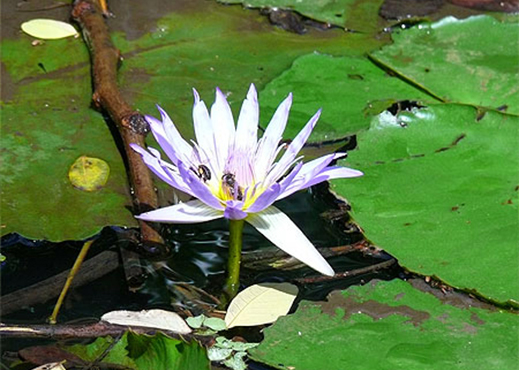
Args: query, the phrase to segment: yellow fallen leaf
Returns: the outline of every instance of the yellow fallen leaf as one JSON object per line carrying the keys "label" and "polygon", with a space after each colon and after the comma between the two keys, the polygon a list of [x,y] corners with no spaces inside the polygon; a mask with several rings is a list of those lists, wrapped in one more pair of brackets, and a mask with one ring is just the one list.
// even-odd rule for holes
{"label": "yellow fallen leaf", "polygon": [[63,22],[50,19],[35,19],[25,22],[21,25],[21,29],[26,33],[31,36],[41,39],[59,39],[77,35],[78,34],[75,28],[70,24]]}
{"label": "yellow fallen leaf", "polygon": [[106,183],[109,177],[110,171],[109,165],[104,161],[98,158],[94,158],[85,156],[81,156],[73,163],[69,170],[68,175],[70,181],[74,187],[84,191],[93,191],[100,190]]}
{"label": "yellow fallen leaf", "polygon": [[241,292],[231,301],[225,317],[225,322],[228,329],[237,326],[253,326],[271,323],[275,321],[281,316],[286,315],[289,311],[298,293],[298,288],[294,285],[287,283],[263,283],[249,287]]}

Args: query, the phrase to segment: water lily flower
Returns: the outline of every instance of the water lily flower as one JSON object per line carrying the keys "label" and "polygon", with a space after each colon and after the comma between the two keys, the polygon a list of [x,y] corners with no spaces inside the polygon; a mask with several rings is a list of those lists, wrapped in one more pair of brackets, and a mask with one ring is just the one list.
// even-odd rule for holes
{"label": "water lily flower", "polygon": [[192,196],[193,200],[144,213],[135,217],[143,220],[170,223],[199,223],[223,217],[231,220],[244,220],[255,228],[280,249],[323,274],[332,276],[335,272],[298,227],[281,211],[271,204],[298,191],[330,179],[362,176],[362,172],[339,166],[328,166],[332,161],[345,156],[345,153],[334,153],[303,163],[298,154],[310,135],[320,116],[320,110],[313,116],[299,133],[288,145],[281,142],[292,102],[292,93],[280,104],[261,138],[258,141],[259,108],[256,89],[251,85],[241,109],[236,126],[228,103],[224,94],[217,87],[215,101],[209,112],[205,104],[194,89],[193,119],[196,141],[189,142],[183,139],[170,118],[159,106],[161,120],[146,115],[154,137],[171,162],[163,160],[159,152],[153,148],[144,149],[133,143],[132,148],[140,154],[148,167],[161,179],[173,187]]}

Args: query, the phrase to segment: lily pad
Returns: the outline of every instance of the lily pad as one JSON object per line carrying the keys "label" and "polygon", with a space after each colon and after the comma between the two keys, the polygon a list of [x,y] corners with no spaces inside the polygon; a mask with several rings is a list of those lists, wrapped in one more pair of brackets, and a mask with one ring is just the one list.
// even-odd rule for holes
{"label": "lily pad", "polygon": [[[83,68],[80,72],[59,78],[39,80],[20,86],[12,100],[2,103],[2,134],[0,138],[2,163],[0,174],[2,193],[2,234],[17,232],[28,238],[56,241],[86,238],[100,231],[105,225],[135,226],[136,222],[127,207],[131,205],[125,169],[108,127],[100,114],[89,109],[90,101],[90,86],[87,68]],[[69,169],[76,159],[85,154],[91,157],[103,158],[110,168],[110,176],[102,189],[93,192],[81,191],[74,187],[69,180]]]}
{"label": "lily pad", "polygon": [[461,308],[445,304],[433,295],[419,291],[401,279],[387,282],[380,281],[363,286],[352,287],[342,292],[333,292],[328,298],[328,302],[303,302],[295,314],[280,318],[274,325],[264,331],[265,337],[260,346],[249,351],[253,359],[280,369],[312,370],[325,368],[332,370],[371,370],[428,369],[432,370],[457,369],[475,370],[482,369],[514,369],[518,362],[518,344],[519,317],[511,313],[471,307]]}
{"label": "lily pad", "polygon": [[367,59],[356,57],[336,57],[314,53],[300,57],[293,64],[291,68],[266,85],[264,90],[260,94],[260,103],[263,112],[269,112],[262,117],[266,120],[277,107],[279,101],[291,91],[295,92],[294,99],[287,128],[285,134],[289,137],[295,136],[307,121],[318,109],[322,108],[322,114],[311,138],[316,141],[326,141],[352,134],[360,130],[368,128],[373,114],[377,114],[400,100],[412,100],[422,102],[435,102],[435,99],[397,78],[390,76]]}
{"label": "lily pad", "polygon": [[[21,34],[19,39],[2,40],[3,65],[6,72],[4,80],[11,83],[9,94],[2,95],[2,168],[0,172],[2,220],[2,234],[17,232],[28,238],[56,241],[87,238],[109,225],[137,226],[130,209],[131,203],[124,166],[111,132],[101,114],[91,109],[90,59],[86,47],[81,39],[60,40],[37,47],[31,47],[26,35]],[[114,35],[115,45],[121,49],[125,60],[118,76],[126,99],[145,114],[157,114],[155,104],[161,104],[171,115],[184,137],[192,137],[192,88],[196,87],[209,104],[217,85],[229,95],[233,110],[237,113],[249,84],[253,81],[259,88],[291,65],[295,58],[315,50],[333,54],[361,54],[380,46],[382,42],[357,34],[346,34],[340,30],[310,33],[304,36],[295,35],[273,28],[265,18],[239,8],[200,1],[158,21],[154,31],[130,42],[121,34]],[[67,177],[68,168],[81,154],[101,158],[110,166],[110,176],[105,186],[97,192],[82,192],[72,187]]]}
{"label": "lily pad", "polygon": [[443,105],[399,113],[396,117],[387,111],[375,118],[369,130],[358,135],[358,148],[350,153],[344,164],[362,170],[365,175],[354,180],[333,182],[335,191],[351,201],[353,217],[360,225],[369,239],[396,257],[403,266],[417,273],[436,276],[452,286],[477,293],[495,301],[517,305],[519,301],[519,220],[518,216],[519,190],[519,117],[489,111],[481,117],[471,106]]}
{"label": "lily pad", "polygon": [[101,357],[104,364],[112,364],[131,369],[151,369],[160,370],[164,369],[193,370],[209,370],[210,366],[204,347],[196,342],[187,343],[177,339],[173,339],[163,334],[159,333],[153,336],[143,335],[127,332],[120,339],[115,340],[110,337],[102,337],[88,345],[77,344],[66,349],[88,362],[98,361]]}
{"label": "lily pad", "polygon": [[423,88],[447,102],[456,102],[500,110],[519,115],[519,67],[519,24],[517,16],[506,16],[503,22],[489,16],[476,16],[461,20],[449,17],[435,23],[421,24],[410,29],[392,35],[395,43],[371,54],[378,62],[402,77]]}
{"label": "lily pad", "polygon": [[[385,44],[367,35],[345,33],[339,29],[326,32],[311,32],[305,35],[297,35],[272,27],[264,17],[236,7],[224,7],[214,3],[211,11],[168,15],[159,22],[157,31],[136,41],[140,48],[138,52],[125,58],[125,63],[121,71],[122,92],[146,114],[158,115],[155,105],[159,105],[166,110],[185,137],[192,137],[192,109],[193,99],[192,88],[196,88],[208,106],[213,103],[215,86],[220,87],[227,97],[236,118],[250,83],[254,83],[259,91],[267,83],[289,68],[297,57],[315,52],[333,55],[351,55],[360,56]],[[295,85],[293,90],[285,90],[276,97],[275,107],[292,91],[296,102],[306,101],[307,90],[299,93]],[[265,109],[260,99],[260,115],[262,120],[269,121],[274,110]],[[293,128],[291,132],[297,132],[315,112],[304,116],[297,129]],[[315,130],[320,131],[319,124]]]}
{"label": "lily pad", "polygon": [[220,2],[228,4],[242,4],[246,7],[261,8],[279,8],[289,10],[293,10],[309,18],[322,22],[357,31],[364,32],[373,30],[381,20],[378,14],[378,10],[384,0],[366,0],[362,1],[356,0],[314,0],[310,1],[292,0],[217,0]]}

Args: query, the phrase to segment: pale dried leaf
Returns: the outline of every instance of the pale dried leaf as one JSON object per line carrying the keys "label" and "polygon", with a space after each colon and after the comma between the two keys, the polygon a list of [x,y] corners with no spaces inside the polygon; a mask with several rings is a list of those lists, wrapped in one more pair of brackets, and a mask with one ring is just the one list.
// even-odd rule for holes
{"label": "pale dried leaf", "polygon": [[35,19],[25,22],[21,25],[21,29],[30,36],[35,37],[41,39],[59,39],[77,35],[78,34],[75,28],[70,24],[63,22],[50,19]]}
{"label": "pale dried leaf", "polygon": [[132,311],[113,311],[105,314],[100,318],[102,320],[115,325],[147,327],[171,331],[182,334],[187,334],[192,331],[183,319],[176,313],[158,309],[152,309],[154,310]]}
{"label": "pale dried leaf", "polygon": [[33,370],[66,370],[66,369],[63,365],[64,361],[61,362],[58,362],[48,363],[37,367],[32,369]]}
{"label": "pale dried leaf", "polygon": [[288,283],[264,283],[252,286],[242,291],[234,298],[230,304],[225,317],[225,322],[228,328],[239,326],[252,326],[266,324],[276,321],[278,317],[285,315],[288,313],[298,293],[297,287]]}

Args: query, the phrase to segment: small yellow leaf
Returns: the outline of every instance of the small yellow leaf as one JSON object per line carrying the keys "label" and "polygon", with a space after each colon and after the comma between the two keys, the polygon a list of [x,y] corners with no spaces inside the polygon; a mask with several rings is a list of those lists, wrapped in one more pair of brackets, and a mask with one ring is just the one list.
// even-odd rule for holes
{"label": "small yellow leaf", "polygon": [[78,34],[75,28],[70,24],[63,22],[50,19],[33,19],[22,24],[21,28],[23,31],[31,36],[42,39],[59,39],[77,35]]}
{"label": "small yellow leaf", "polygon": [[93,191],[100,190],[106,183],[109,177],[110,171],[109,165],[104,161],[100,159],[85,156],[81,156],[73,163],[69,170],[68,177],[73,186],[84,191]]}
{"label": "small yellow leaf", "polygon": [[289,311],[298,293],[298,288],[294,285],[287,283],[263,283],[249,287],[241,292],[231,301],[225,317],[225,322],[228,329],[237,326],[252,326],[266,324],[274,322],[281,316],[286,315]]}

